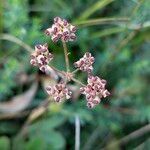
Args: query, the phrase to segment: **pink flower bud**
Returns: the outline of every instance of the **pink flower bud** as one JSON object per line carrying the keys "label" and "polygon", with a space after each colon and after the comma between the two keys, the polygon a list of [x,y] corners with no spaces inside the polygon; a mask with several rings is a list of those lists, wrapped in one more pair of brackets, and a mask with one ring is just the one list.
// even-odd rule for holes
{"label": "pink flower bud", "polygon": [[102,95],[103,95],[104,98],[110,95],[110,92],[107,90],[105,90]]}
{"label": "pink flower bud", "polygon": [[52,40],[53,42],[57,42],[58,41],[58,37],[56,36],[52,36]]}
{"label": "pink flower bud", "polygon": [[91,102],[88,102],[87,105],[88,108],[93,109],[91,108],[95,107],[95,104]]}
{"label": "pink flower bud", "polygon": [[37,45],[35,46],[35,50],[31,55],[31,59],[30,61],[31,65],[36,66],[38,66],[41,71],[45,72],[47,68],[48,63],[53,59],[53,56],[50,52],[49,54],[48,47],[47,43],[43,44],[45,45]]}
{"label": "pink flower bud", "polygon": [[80,60],[74,63],[75,67],[78,68],[83,71],[89,73],[87,74],[91,74],[93,70],[93,66],[92,66],[94,62],[94,57],[90,55],[92,54],[88,52],[87,53],[86,52],[82,58],[80,58]]}
{"label": "pink flower bud", "polygon": [[60,17],[55,17],[54,19],[54,23],[58,23],[61,19]]}
{"label": "pink flower bud", "polygon": [[51,36],[52,34],[52,30],[53,29],[49,28],[45,30],[45,34],[48,36]]}
{"label": "pink flower bud", "polygon": [[70,29],[73,33],[76,32],[76,27],[72,25],[70,25]]}
{"label": "pink flower bud", "polygon": [[[80,90],[81,94],[84,94],[86,97],[87,103],[88,101],[87,106],[90,108],[92,108],[100,103],[102,97],[104,97],[104,98],[110,95],[111,94],[107,91],[109,90],[106,90],[104,84],[106,84],[106,80],[102,79],[101,79],[97,76],[89,76],[88,78],[88,82],[87,80],[88,84],[84,87],[81,87]],[[90,57],[89,54],[88,57]]]}
{"label": "pink flower bud", "polygon": [[75,34],[76,30],[75,26],[74,26],[67,22],[67,20],[63,19],[62,19],[59,17],[55,17],[54,19],[54,23],[51,28],[46,29],[45,32],[46,35],[51,36],[53,42],[57,42],[60,39],[66,42],[70,41],[74,41],[76,38]]}
{"label": "pink flower bud", "polygon": [[65,83],[63,82],[61,82],[53,86],[48,86],[46,89],[47,93],[51,96],[53,97],[56,102],[60,102],[64,99],[70,99],[72,94],[72,92],[67,88]]}

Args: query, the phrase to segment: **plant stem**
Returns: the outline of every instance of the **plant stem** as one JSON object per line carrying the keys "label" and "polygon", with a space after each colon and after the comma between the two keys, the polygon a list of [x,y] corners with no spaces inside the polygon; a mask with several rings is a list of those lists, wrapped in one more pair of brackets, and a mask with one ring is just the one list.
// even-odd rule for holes
{"label": "plant stem", "polygon": [[76,115],[75,118],[75,150],[80,150],[80,120],[78,115]]}
{"label": "plant stem", "polygon": [[17,44],[22,47],[26,50],[31,53],[33,52],[33,50],[30,46],[19,39],[14,36],[13,36],[9,34],[0,34],[0,40],[5,40],[10,41]]}
{"label": "plant stem", "polygon": [[83,84],[83,83],[76,79],[72,77],[71,80],[83,86],[87,86]]}
{"label": "plant stem", "polygon": [[62,71],[58,69],[53,66],[48,66],[50,67],[55,71],[63,75],[64,77],[65,75],[66,74]]}
{"label": "plant stem", "polygon": [[[149,124],[145,125],[146,126],[139,128],[141,129],[138,129],[135,131],[129,134],[117,141],[112,143],[113,144],[109,144],[109,147],[107,147],[109,149],[113,149],[120,146],[120,145],[124,145],[129,143],[127,142],[131,142],[131,141],[140,137],[146,134],[146,133],[150,133],[150,124]],[[105,150],[106,148],[106,147],[103,148],[101,148],[101,150]]]}
{"label": "plant stem", "polygon": [[75,69],[72,73],[73,74],[77,73],[79,70],[79,68]]}
{"label": "plant stem", "polygon": [[70,70],[69,62],[68,55],[68,51],[66,43],[62,40],[62,42],[64,50],[65,59],[66,65],[66,69],[68,73]]}

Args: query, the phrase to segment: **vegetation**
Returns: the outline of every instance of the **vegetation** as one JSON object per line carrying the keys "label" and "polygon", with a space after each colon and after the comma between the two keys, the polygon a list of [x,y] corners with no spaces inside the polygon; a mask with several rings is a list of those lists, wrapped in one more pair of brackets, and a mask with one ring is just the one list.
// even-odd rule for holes
{"label": "vegetation", "polygon": [[[1,3],[0,8],[0,150],[53,150],[74,149],[78,150],[79,142],[81,150],[90,150],[109,149],[111,150],[124,149],[148,150],[150,143],[150,96],[149,92],[150,86],[150,53],[149,49],[150,45],[149,41],[150,35],[150,14],[149,12],[150,0],[54,0],[21,0],[8,0]],[[112,95],[103,100],[93,110],[86,107],[85,96],[78,96],[77,84],[72,83],[72,87],[75,91],[72,99],[58,104],[52,100],[44,90],[47,85],[52,82],[56,82],[54,76],[48,76],[44,74],[37,68],[33,68],[30,64],[30,55],[33,50],[35,45],[47,42],[50,50],[55,56],[55,61],[50,62],[56,67],[61,70],[65,70],[65,64],[63,51],[61,42],[53,43],[50,37],[46,37],[43,32],[53,23],[53,18],[57,16],[68,19],[72,24],[77,26],[77,40],[68,44],[70,54],[69,56],[70,64],[78,60],[88,51],[95,57],[94,70],[94,74],[99,76],[107,80],[107,88]],[[86,84],[86,75],[80,72],[75,76]],[[80,140],[77,133],[80,128]],[[76,69],[71,64],[71,70]]]}

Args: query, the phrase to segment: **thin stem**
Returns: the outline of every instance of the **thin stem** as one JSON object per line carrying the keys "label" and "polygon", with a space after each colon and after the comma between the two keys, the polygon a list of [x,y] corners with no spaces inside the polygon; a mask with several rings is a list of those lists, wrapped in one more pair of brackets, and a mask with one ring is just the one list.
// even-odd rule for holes
{"label": "thin stem", "polygon": [[85,27],[97,25],[106,24],[117,24],[118,26],[118,21],[120,23],[124,23],[125,21],[125,23],[130,21],[130,18],[125,18],[127,17],[123,18],[125,17],[121,18],[106,18],[94,19],[82,21],[80,21],[77,23],[75,24],[78,25],[80,27]]}
{"label": "thin stem", "polygon": [[79,68],[78,68],[71,73],[74,74],[78,72],[79,70]]}
{"label": "thin stem", "polygon": [[65,59],[66,65],[66,69],[68,73],[70,70],[69,62],[68,55],[68,51],[66,43],[63,41],[62,42],[64,50]]}
{"label": "thin stem", "polygon": [[80,120],[78,115],[76,115],[75,118],[75,150],[80,150]]}
{"label": "thin stem", "polygon": [[65,75],[66,74],[62,71],[58,69],[53,66],[48,66],[50,67],[55,71],[63,75],[64,77]]}
{"label": "thin stem", "polygon": [[[116,147],[117,146],[118,148],[119,145],[123,145],[127,144],[127,143],[132,141],[133,140],[142,136],[145,135],[145,134],[150,132],[150,124],[149,124],[145,125],[146,126],[139,128],[141,129],[137,129],[137,130],[122,138],[118,141],[114,142],[113,143],[109,145],[109,149],[112,149]],[[105,146],[104,148],[100,148],[103,150],[107,149],[106,148]]]}
{"label": "thin stem", "polygon": [[0,40],[5,40],[10,41],[17,44],[22,47],[26,50],[31,53],[32,51],[33,53],[33,49],[28,45],[19,39],[14,36],[13,36],[9,34],[0,34]]}
{"label": "thin stem", "polygon": [[71,80],[83,86],[87,86],[78,80],[72,77]]}

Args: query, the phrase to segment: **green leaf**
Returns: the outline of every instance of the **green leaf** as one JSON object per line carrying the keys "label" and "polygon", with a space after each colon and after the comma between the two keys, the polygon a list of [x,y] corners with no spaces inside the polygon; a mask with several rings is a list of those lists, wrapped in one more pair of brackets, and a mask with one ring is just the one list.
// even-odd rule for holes
{"label": "green leaf", "polygon": [[58,132],[54,131],[49,131],[48,134],[43,134],[42,136],[47,143],[48,149],[52,146],[53,150],[57,150],[64,149],[65,144],[65,140],[63,136]]}
{"label": "green leaf", "polygon": [[62,137],[61,133],[58,132],[53,130],[49,130],[45,131],[38,129],[37,132],[36,130],[34,134],[33,132],[30,136],[29,142],[26,144],[28,145],[26,150],[34,150],[34,149],[36,150],[37,146],[38,148],[37,144],[37,142],[40,148],[38,150],[48,149],[50,148],[54,150],[56,150],[63,149],[65,145],[65,140],[63,136]]}
{"label": "green leaf", "polygon": [[24,146],[26,147],[25,150],[44,150],[46,147],[44,139],[40,137],[34,137]]}

